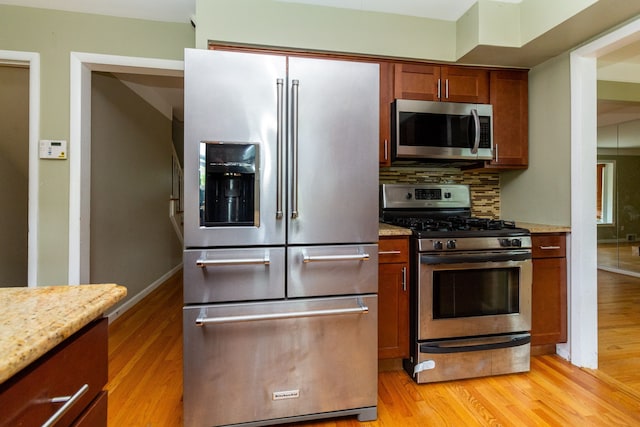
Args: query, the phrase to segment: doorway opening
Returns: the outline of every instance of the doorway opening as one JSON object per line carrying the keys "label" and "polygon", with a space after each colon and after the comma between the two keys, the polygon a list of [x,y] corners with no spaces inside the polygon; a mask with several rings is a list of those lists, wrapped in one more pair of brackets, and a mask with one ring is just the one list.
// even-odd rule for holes
{"label": "doorway opening", "polygon": [[[135,134],[140,128],[135,118],[129,119],[124,111],[129,107],[125,97],[135,103],[140,97],[134,93],[136,84],[134,76],[166,77],[183,78],[183,61],[178,61],[91,54],[71,52],[71,123],[70,144],[75,150],[70,162],[69,284],[89,283],[94,275],[92,268],[92,252],[95,248],[91,239],[96,230],[91,220],[92,214],[98,205],[103,207],[106,200],[117,200],[117,194],[101,192],[93,195],[94,199],[100,198],[101,206],[92,200],[92,186],[96,184],[92,166],[92,148],[98,153],[109,153],[109,139],[102,138],[98,142],[103,145],[92,147],[94,131],[100,132],[100,137],[109,133],[108,126],[92,117],[92,109],[97,106],[92,98],[94,93],[99,93],[101,98],[98,112],[110,111],[116,126],[131,126],[129,135],[134,135],[131,144],[137,141]],[[113,144],[112,149],[123,149],[119,164],[116,157],[109,159],[114,173],[119,174],[118,179],[123,178],[123,172],[115,170],[126,165],[130,185],[122,184],[130,196],[143,181],[156,178],[145,172],[136,180],[134,176],[136,165],[143,166],[144,156],[128,150],[131,146]],[[179,255],[163,259],[178,264],[150,284],[143,279],[132,279],[137,284],[126,286],[131,290],[128,298],[109,315],[112,320],[140,300],[177,271],[181,266],[181,246]],[[172,186],[171,178],[172,166],[171,149],[163,145],[162,150],[169,153],[166,162],[169,178],[162,212],[170,228],[169,209]],[[127,227],[132,233],[139,231],[146,218],[136,210],[126,219],[120,219],[116,227]],[[132,277],[136,276],[135,268],[142,271],[150,267],[143,262],[124,265],[117,267],[130,272]],[[126,244],[114,239],[105,243],[118,246],[123,253],[132,249]],[[121,105],[121,109],[109,107],[111,100],[103,98],[117,94],[121,98],[112,100]],[[123,230],[119,228],[118,233],[102,233],[104,243],[104,236],[114,237],[121,236]],[[149,159],[157,154],[151,145],[146,148]],[[143,115],[154,115],[155,108],[145,108]],[[119,207],[122,213],[132,206],[125,203]],[[151,232],[146,234],[149,242],[157,237]],[[137,192],[140,199],[147,197],[147,192]],[[97,166],[94,160],[96,171],[104,165],[100,162]],[[104,208],[99,212],[104,223]],[[91,129],[102,125],[102,131]],[[167,143],[165,131],[162,142]],[[102,167],[100,174],[104,177],[105,171]],[[167,138],[171,139],[171,129]],[[105,188],[103,180],[100,188]],[[122,81],[127,80],[126,86]]]}
{"label": "doorway opening", "polygon": [[[0,96],[3,104],[11,102],[6,112],[11,112],[11,118],[1,123],[3,138],[0,148],[3,163],[0,174],[6,174],[1,180],[6,184],[0,190],[0,194],[6,203],[0,216],[0,235],[7,253],[0,252],[0,286],[37,286],[38,250],[38,148],[40,113],[40,57],[38,53],[0,50],[0,82]],[[8,116],[3,113],[3,119]]]}

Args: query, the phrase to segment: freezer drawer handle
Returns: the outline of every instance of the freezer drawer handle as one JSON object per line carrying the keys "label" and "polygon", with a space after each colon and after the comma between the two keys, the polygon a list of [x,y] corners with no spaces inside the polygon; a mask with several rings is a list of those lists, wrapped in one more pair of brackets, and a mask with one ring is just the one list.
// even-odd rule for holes
{"label": "freezer drawer handle", "polygon": [[198,267],[205,268],[209,266],[215,266],[238,265],[270,265],[270,259],[265,256],[264,258],[246,259],[233,259],[225,260],[227,259],[207,260],[196,260],[196,266]]}
{"label": "freezer drawer handle", "polygon": [[370,258],[369,254],[365,253],[364,254],[346,255],[335,255],[313,256],[304,254],[303,261],[304,263],[317,262],[346,261],[368,261]]}
{"label": "freezer drawer handle", "polygon": [[312,317],[329,316],[351,314],[368,314],[369,308],[364,305],[362,301],[358,299],[358,307],[351,308],[318,310],[305,311],[282,313],[260,314],[237,316],[207,317],[202,316],[203,312],[195,321],[196,326],[202,326],[206,324],[211,324],[234,323],[255,321],[272,320],[291,319],[307,317]]}

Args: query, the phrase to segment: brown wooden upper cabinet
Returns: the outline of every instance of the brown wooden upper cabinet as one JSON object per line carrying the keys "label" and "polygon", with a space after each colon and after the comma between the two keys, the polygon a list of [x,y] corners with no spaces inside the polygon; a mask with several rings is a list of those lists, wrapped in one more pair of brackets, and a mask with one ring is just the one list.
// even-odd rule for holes
{"label": "brown wooden upper cabinet", "polygon": [[484,69],[450,66],[419,64],[395,63],[394,68],[394,98],[402,99],[479,103],[489,103],[489,71]]}
{"label": "brown wooden upper cabinet", "polygon": [[493,133],[494,159],[485,163],[485,168],[502,169],[520,169],[528,167],[528,70],[492,70],[490,74],[490,102],[493,106]]}
{"label": "brown wooden upper cabinet", "polygon": [[380,112],[379,127],[380,131],[379,156],[379,162],[380,166],[390,166],[391,160],[391,104],[394,99],[394,93],[393,89],[394,81],[394,64],[389,62],[380,62]]}

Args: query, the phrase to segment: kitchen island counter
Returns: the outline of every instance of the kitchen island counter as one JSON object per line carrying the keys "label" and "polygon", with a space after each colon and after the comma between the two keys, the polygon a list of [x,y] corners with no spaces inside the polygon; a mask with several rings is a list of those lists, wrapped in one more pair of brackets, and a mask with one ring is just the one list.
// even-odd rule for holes
{"label": "kitchen island counter", "polygon": [[91,322],[101,316],[111,307],[126,296],[126,288],[115,284],[98,284],[100,285],[54,286],[27,288],[0,288],[0,347],[0,385],[13,376]]}

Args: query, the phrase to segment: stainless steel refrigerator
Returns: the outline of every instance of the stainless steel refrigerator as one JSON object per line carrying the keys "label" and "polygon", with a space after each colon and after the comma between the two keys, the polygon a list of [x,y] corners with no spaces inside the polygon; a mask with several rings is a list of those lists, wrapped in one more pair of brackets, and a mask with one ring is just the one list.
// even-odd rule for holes
{"label": "stainless steel refrigerator", "polygon": [[269,425],[318,418],[357,415],[361,421],[377,418],[377,324],[378,138],[379,72],[377,64],[251,53],[187,49],[185,53],[185,149],[184,356],[184,426],[189,427],[228,425]]}

